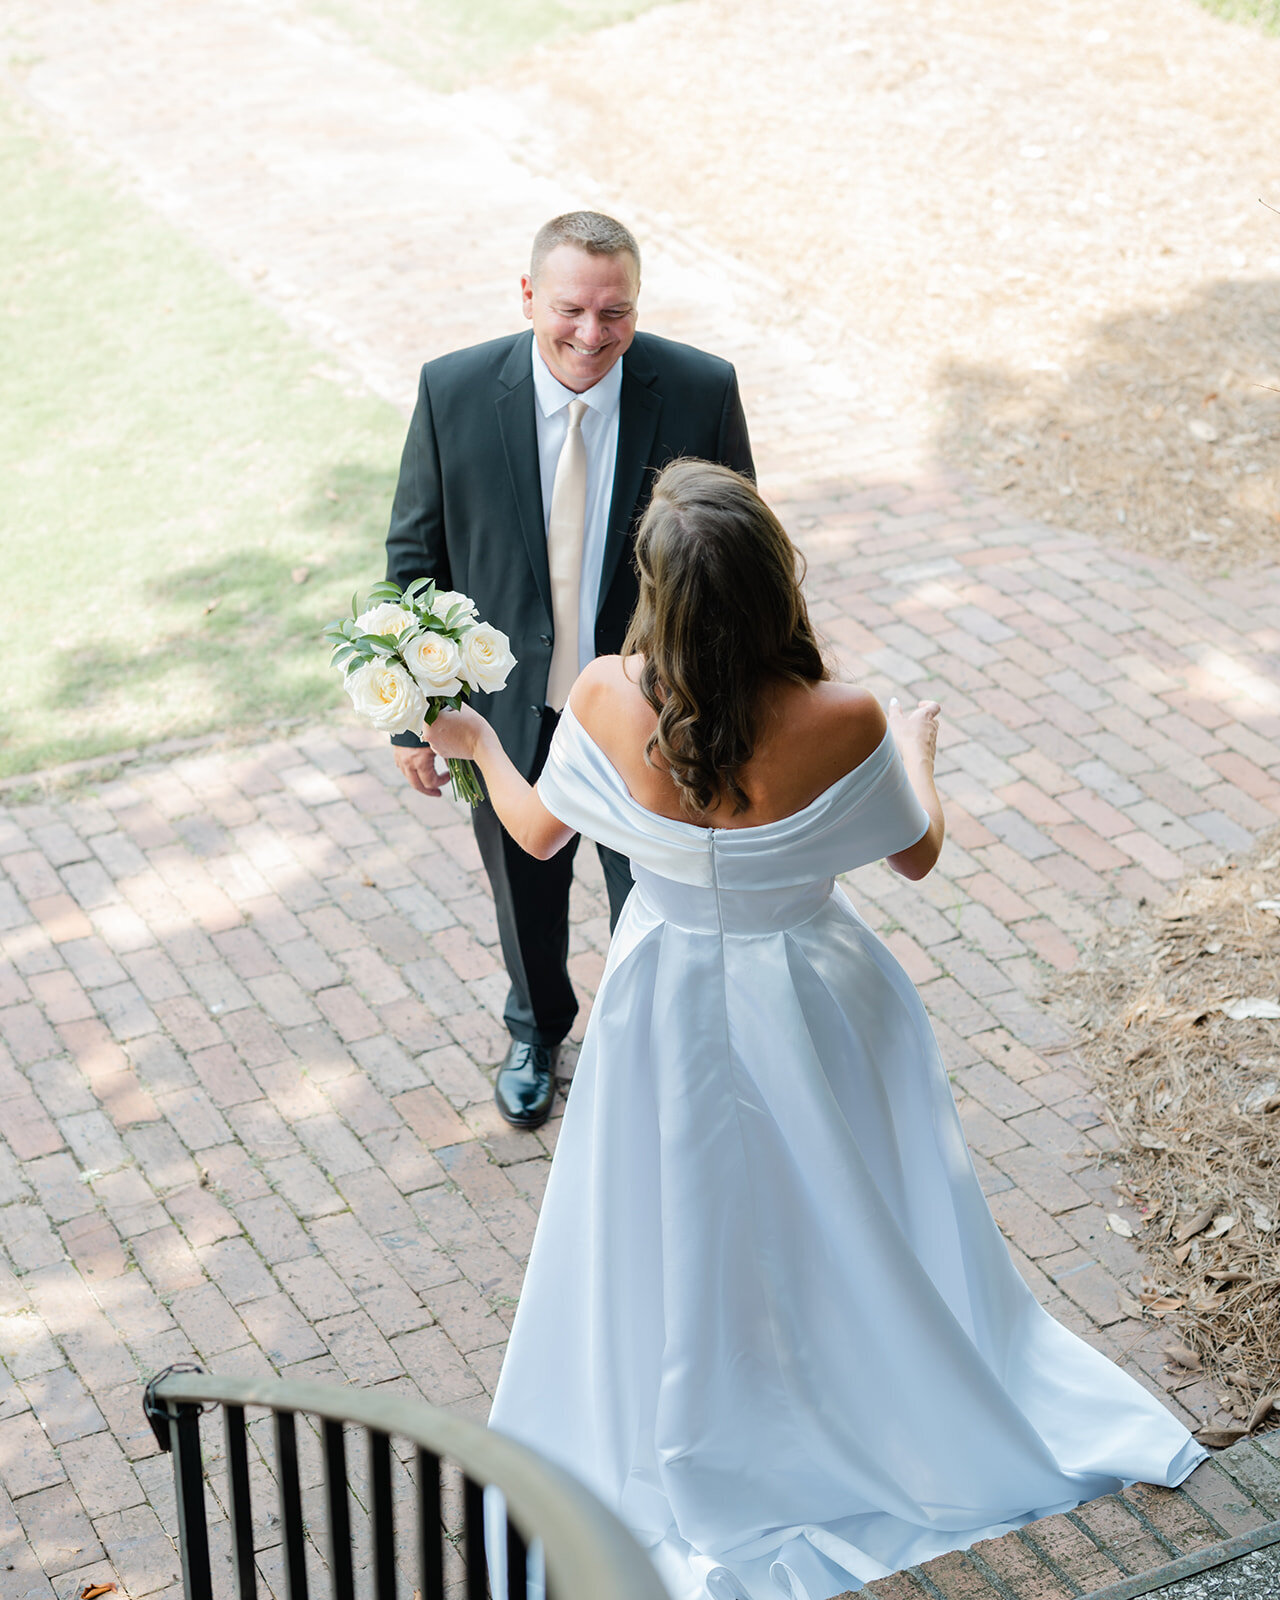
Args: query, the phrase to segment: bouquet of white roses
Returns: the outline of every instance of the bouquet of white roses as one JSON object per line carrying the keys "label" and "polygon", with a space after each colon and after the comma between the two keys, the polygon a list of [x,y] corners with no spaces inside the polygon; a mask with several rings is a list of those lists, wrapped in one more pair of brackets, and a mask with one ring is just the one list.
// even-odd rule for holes
{"label": "bouquet of white roses", "polygon": [[[456,710],[470,693],[501,691],[515,663],[506,634],[478,619],[473,600],[457,591],[438,591],[433,580],[422,578],[403,590],[390,580],[371,589],[362,612],[358,596],[352,598],[352,616],[334,621],[323,632],[334,647],[330,663],[344,669],[344,685],[356,710],[376,728],[389,734],[412,732],[421,736],[445,706]],[[475,807],[483,796],[471,762],[451,759],[448,763],[454,795]]]}

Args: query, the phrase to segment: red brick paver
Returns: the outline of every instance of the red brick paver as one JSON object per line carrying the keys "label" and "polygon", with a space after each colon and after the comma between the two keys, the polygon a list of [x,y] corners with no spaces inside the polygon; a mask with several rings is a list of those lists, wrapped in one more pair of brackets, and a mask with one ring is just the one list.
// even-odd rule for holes
{"label": "red brick paver", "polygon": [[861,1592],[878,1600],[912,1600],[920,1594],[942,1595],[960,1600],[1067,1600],[1161,1568],[1181,1556],[1203,1551],[1239,1534],[1254,1531],[1275,1520],[1274,1484],[1280,1447],[1280,1433],[1256,1441],[1243,1441],[1197,1469],[1180,1489],[1169,1491],[1140,1484],[1118,1496],[1107,1496],[1067,1514],[1047,1517],[994,1540],[980,1542],[966,1553],[948,1555],[867,1585]]}

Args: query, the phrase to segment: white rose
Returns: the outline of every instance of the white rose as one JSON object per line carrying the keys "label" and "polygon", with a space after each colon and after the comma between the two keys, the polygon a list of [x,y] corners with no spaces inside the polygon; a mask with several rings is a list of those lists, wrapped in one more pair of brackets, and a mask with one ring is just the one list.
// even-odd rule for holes
{"label": "white rose", "polygon": [[427,694],[433,696],[452,696],[461,692],[463,685],[459,672],[461,659],[458,645],[447,637],[433,632],[425,632],[403,645],[401,652],[414,677]]}
{"label": "white rose", "polygon": [[433,600],[430,610],[442,621],[446,620],[450,611],[455,607],[459,606],[463,608],[463,614],[459,621],[476,618],[477,610],[474,601],[459,591],[438,591]]}
{"label": "white rose", "polygon": [[411,674],[398,662],[380,659],[365,664],[348,674],[344,685],[356,710],[382,732],[393,734],[421,731],[426,713],[426,698]]}
{"label": "white rose", "polygon": [[508,636],[485,622],[467,631],[460,645],[462,674],[472,689],[487,692],[495,692],[505,687],[507,678],[516,661],[510,650]]}
{"label": "white rose", "polygon": [[409,627],[415,625],[416,620],[410,610],[392,602],[386,602],[367,610],[356,618],[356,626],[370,634],[397,637]]}

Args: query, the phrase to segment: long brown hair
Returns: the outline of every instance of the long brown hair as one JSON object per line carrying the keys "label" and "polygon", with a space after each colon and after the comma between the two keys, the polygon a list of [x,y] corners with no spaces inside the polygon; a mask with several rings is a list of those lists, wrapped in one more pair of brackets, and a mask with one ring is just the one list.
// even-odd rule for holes
{"label": "long brown hair", "polygon": [[737,814],[749,806],[738,776],[754,752],[762,692],[772,681],[817,682],[828,676],[800,587],[804,561],[750,480],[720,465],[686,458],[668,465],[658,477],[635,541],[640,595],[621,651],[645,656],[638,686],[658,715],[658,726],[645,747],[650,762],[656,747],[678,788],[682,809],[695,815],[711,812],[727,794]]}

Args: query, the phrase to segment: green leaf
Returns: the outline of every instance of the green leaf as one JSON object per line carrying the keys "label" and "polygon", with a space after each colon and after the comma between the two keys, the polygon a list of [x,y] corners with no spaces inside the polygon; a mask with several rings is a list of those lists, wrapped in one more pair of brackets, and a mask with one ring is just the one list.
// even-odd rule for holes
{"label": "green leaf", "polygon": [[424,616],[431,614],[436,597],[436,588],[434,580],[425,580],[425,586],[414,595],[410,603],[417,613]]}

